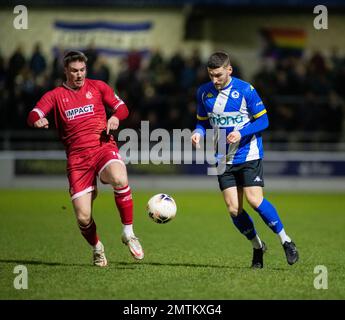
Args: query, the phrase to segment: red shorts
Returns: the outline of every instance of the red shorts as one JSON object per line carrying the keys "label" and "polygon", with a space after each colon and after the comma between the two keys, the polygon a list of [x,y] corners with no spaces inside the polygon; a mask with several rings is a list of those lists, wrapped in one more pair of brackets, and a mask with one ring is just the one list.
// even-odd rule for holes
{"label": "red shorts", "polygon": [[99,147],[93,148],[90,150],[84,152],[71,155],[68,156],[67,165],[67,173],[69,182],[71,199],[73,200],[87,193],[97,189],[97,176],[99,176],[105,167],[112,162],[117,161],[123,163],[123,162],[119,153],[116,145],[112,143],[106,143]]}

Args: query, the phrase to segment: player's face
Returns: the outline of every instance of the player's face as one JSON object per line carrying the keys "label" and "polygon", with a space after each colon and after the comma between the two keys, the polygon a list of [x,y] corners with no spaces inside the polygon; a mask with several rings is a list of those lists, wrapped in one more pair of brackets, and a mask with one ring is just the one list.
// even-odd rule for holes
{"label": "player's face", "polygon": [[208,68],[208,73],[210,78],[214,85],[217,90],[220,90],[226,86],[230,81],[230,76],[232,72],[232,67],[230,66],[225,66],[227,67],[222,66],[222,67],[214,69],[212,69]]}
{"label": "player's face", "polygon": [[79,61],[74,61],[69,63],[69,65],[65,68],[65,72],[67,81],[67,85],[68,85],[73,88],[81,88],[83,85],[85,80],[86,72],[86,66],[85,62]]}

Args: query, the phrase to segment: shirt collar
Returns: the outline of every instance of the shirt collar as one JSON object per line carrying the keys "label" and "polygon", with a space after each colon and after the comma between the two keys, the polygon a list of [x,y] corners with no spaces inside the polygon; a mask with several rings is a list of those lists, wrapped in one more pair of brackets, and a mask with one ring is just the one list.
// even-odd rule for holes
{"label": "shirt collar", "polygon": [[85,83],[84,81],[84,84],[81,88],[77,89],[71,88],[73,87],[68,86],[66,82],[62,82],[64,83],[62,84],[65,88],[74,92],[78,92],[84,87]]}
{"label": "shirt collar", "polygon": [[232,85],[233,78],[231,77],[230,76],[230,80],[228,84],[220,90],[218,91],[222,91],[227,89],[231,86],[229,85]]}

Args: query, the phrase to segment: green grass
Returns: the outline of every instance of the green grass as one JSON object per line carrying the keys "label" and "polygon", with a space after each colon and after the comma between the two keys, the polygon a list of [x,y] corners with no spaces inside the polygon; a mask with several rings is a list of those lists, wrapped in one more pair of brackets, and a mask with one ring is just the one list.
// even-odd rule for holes
{"label": "green grass", "polygon": [[[249,267],[252,251],[250,243],[237,231],[231,223],[219,192],[171,192],[179,206],[176,219],[165,225],[154,224],[145,213],[146,201],[154,192],[135,192],[135,232],[140,238],[145,251],[145,259],[141,262],[134,261],[120,240],[121,226],[111,192],[101,192],[94,204],[94,215],[100,236],[105,246],[109,265],[106,269],[91,266],[91,250],[79,233],[67,192],[63,191],[28,191],[0,190],[0,299],[183,299],[226,299],[345,299],[345,239],[344,235],[345,219],[345,194],[266,194],[278,209],[286,230],[298,245],[301,260],[294,266],[289,266],[277,237],[266,226],[252,209],[247,208],[256,223],[257,230],[268,246],[268,252],[265,256],[265,269],[252,271]],[[20,264],[28,268],[28,290],[15,290],[12,283],[17,275],[13,273],[14,267]],[[316,290],[313,285],[315,276],[314,267],[318,265],[325,265],[328,270],[328,290]]]}

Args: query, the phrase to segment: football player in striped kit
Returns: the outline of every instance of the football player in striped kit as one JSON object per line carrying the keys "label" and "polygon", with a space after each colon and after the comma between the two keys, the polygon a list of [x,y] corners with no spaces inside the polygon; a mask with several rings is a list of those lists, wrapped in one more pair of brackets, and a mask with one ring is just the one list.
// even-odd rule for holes
{"label": "football player in striped kit", "polygon": [[218,181],[228,210],[235,226],[253,244],[252,268],[263,268],[263,255],[267,248],[265,243],[261,240],[256,231],[252,219],[243,207],[243,199],[244,195],[251,207],[258,213],[269,228],[278,235],[285,253],[288,264],[292,265],[298,261],[299,255],[295,244],[286,233],[276,209],[264,196],[263,191],[264,183],[262,159],[264,154],[261,132],[267,128],[269,123],[266,108],[253,86],[242,80],[231,76],[232,70],[229,56],[225,51],[212,53],[207,63],[207,69],[211,81],[199,86],[197,93],[197,125],[192,137],[192,142],[195,147],[199,147],[200,140],[205,134],[207,128],[213,128],[215,137],[220,142],[220,131],[226,132],[226,155],[217,154],[218,161],[225,163],[225,172],[218,175]]}

